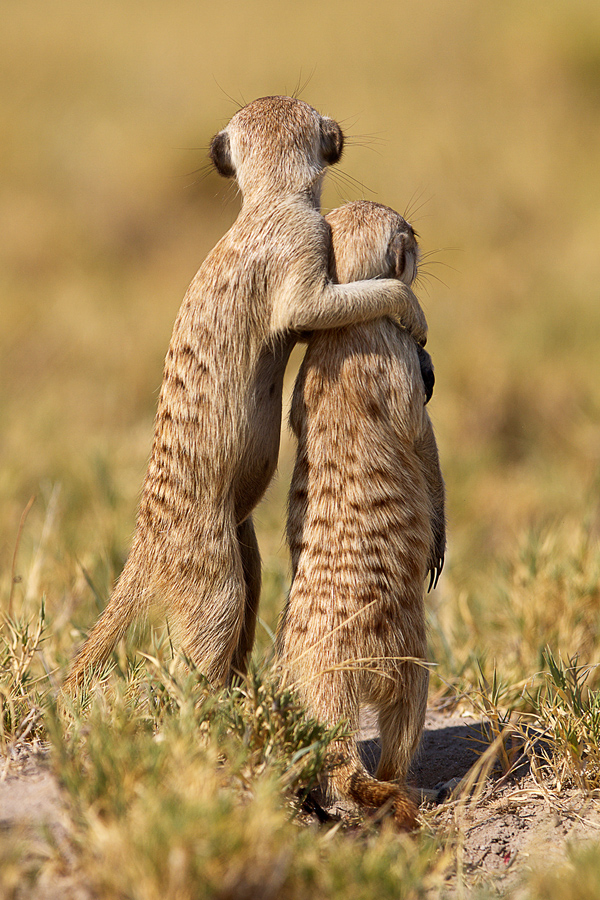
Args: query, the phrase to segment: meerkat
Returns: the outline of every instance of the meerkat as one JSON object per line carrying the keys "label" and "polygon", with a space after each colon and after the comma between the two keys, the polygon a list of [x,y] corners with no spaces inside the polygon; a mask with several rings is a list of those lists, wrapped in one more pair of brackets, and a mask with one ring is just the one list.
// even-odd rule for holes
{"label": "meerkat", "polygon": [[[407,769],[423,730],[428,684],[423,586],[428,571],[436,582],[445,558],[444,488],[432,425],[425,407],[426,394],[417,347],[411,335],[387,318],[312,334],[294,389],[290,421],[298,443],[289,497],[287,535],[292,561],[292,586],[278,629],[277,651],[286,681],[296,687],[312,715],[330,725],[346,719],[354,736],[358,729],[361,702],[377,708],[383,750],[375,778],[361,763],[355,736],[334,747],[345,761],[328,776],[328,793],[370,807],[391,806],[399,828],[410,829],[416,824],[416,806],[406,786]],[[418,248],[413,229],[400,215],[385,206],[356,201],[326,216],[332,231],[334,276],[341,282],[378,276],[395,277],[409,285],[417,274]],[[433,385],[429,359],[421,360],[429,391]]]}
{"label": "meerkat", "polygon": [[204,261],[183,299],[166,357],[149,464],[143,486],[131,551],[105,609],[76,659],[65,684],[68,691],[82,684],[90,672],[102,665],[131,624],[146,613],[152,600],[161,602],[185,654],[216,686],[229,682],[233,671],[243,672],[253,640],[260,585],[260,560],[251,514],[264,493],[276,467],[279,447],[283,375],[289,355],[300,332],[337,327],[387,314],[397,315],[424,345],[428,326],[412,290],[394,279],[366,280],[340,286],[328,276],[329,227],[320,213],[320,195],[325,169],[340,160],[344,138],[339,125],[297,98],[263,97],[240,109],[212,141],[209,155],[220,175],[236,178],[244,202],[235,223]]}

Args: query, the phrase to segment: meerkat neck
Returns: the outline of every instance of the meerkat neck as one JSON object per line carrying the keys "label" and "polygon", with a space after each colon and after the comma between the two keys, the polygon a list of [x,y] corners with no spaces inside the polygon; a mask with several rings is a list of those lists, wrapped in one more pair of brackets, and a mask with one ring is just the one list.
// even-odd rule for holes
{"label": "meerkat neck", "polygon": [[[296,190],[289,190],[285,191],[276,189],[269,190],[271,203],[285,202],[300,203],[320,211],[321,207],[322,177],[318,177],[311,185],[300,187]],[[248,189],[242,192],[242,207],[245,212],[256,206],[264,207],[266,198],[265,185],[261,187]]]}

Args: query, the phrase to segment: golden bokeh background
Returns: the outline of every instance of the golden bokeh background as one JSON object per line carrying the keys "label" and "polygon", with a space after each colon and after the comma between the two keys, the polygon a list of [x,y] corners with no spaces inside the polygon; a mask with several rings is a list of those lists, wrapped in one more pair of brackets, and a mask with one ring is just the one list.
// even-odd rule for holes
{"label": "golden bokeh background", "polygon": [[[15,589],[25,603],[45,592],[51,614],[89,626],[95,610],[90,580],[103,601],[128,549],[170,330],[185,289],[203,258],[235,218],[239,202],[234,187],[209,170],[206,153],[210,139],[241,104],[262,95],[294,92],[342,124],[349,138],[342,162],[328,177],[324,208],[364,196],[408,213],[427,256],[417,288],[428,317],[437,383],[430,410],[437,431],[449,500],[449,563],[439,591],[455,596],[493,559],[509,554],[519,534],[564,520],[580,521],[597,539],[600,477],[600,7],[596,0],[364,2],[228,2],[129,0],[82,3],[6,0],[0,31],[0,499],[0,585],[7,596],[20,517],[31,495],[37,498],[23,529],[15,573],[26,573]],[[285,494],[293,446],[284,438],[280,476],[256,514],[265,563],[266,615],[272,625],[284,595],[287,564],[282,541]]]}

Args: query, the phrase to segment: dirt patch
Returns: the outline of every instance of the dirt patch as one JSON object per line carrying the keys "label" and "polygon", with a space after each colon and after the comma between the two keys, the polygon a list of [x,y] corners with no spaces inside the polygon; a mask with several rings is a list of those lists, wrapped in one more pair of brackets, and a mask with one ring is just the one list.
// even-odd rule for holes
{"label": "dirt patch", "polygon": [[[552,776],[544,779],[541,759],[534,763],[535,773],[529,759],[524,755],[516,757],[510,774],[503,775],[498,764],[492,767],[490,775],[481,789],[447,801],[431,812],[431,825],[438,831],[445,827],[456,835],[465,876],[476,879],[492,873],[503,876],[515,874],[525,862],[530,867],[555,865],[565,857],[568,844],[600,837],[600,804],[573,788],[564,787],[558,792]],[[463,779],[489,745],[482,722],[460,716],[431,712],[428,716],[421,754],[413,768],[413,776],[418,786],[431,787],[438,784],[438,776]]]}
{"label": "dirt patch", "polygon": [[[477,760],[482,751],[487,745],[481,722],[472,717],[429,710],[426,718],[424,732],[420,748],[412,765],[409,779],[411,783],[420,788],[431,789],[454,779],[462,779]],[[361,714],[360,733],[361,742],[360,746],[361,754],[370,770],[375,771],[380,752],[378,729],[375,714],[369,709],[364,709]]]}
{"label": "dirt patch", "polygon": [[[85,880],[76,875],[76,856],[70,841],[71,824],[69,813],[56,780],[48,769],[47,752],[42,748],[34,749],[22,745],[8,756],[0,759],[0,896],[19,898],[34,897],[38,900],[90,900],[91,894],[85,885]],[[12,866],[17,859],[18,865]]]}
{"label": "dirt patch", "polygon": [[[446,832],[450,841],[455,843],[462,875],[471,884],[493,876],[508,880],[517,875],[522,865],[546,867],[555,865],[564,858],[569,844],[600,837],[600,802],[585,798],[579,790],[564,788],[559,793],[539,776],[535,778],[527,756],[517,757],[511,776],[503,776],[499,766],[493,764],[483,789],[460,796],[460,785],[455,796],[423,810],[426,825],[439,834]],[[469,715],[429,709],[421,746],[412,766],[408,780],[417,788],[432,789],[466,780],[490,743],[483,722]],[[365,709],[361,721],[361,754],[370,771],[375,771],[380,751],[376,720],[371,711]],[[345,809],[339,804],[328,810],[342,816]]]}
{"label": "dirt patch", "polygon": [[0,829],[5,831],[16,826],[46,826],[59,828],[65,824],[66,815],[57,783],[45,766],[45,753],[32,753],[22,750],[9,759],[3,760],[3,773],[0,777]]}

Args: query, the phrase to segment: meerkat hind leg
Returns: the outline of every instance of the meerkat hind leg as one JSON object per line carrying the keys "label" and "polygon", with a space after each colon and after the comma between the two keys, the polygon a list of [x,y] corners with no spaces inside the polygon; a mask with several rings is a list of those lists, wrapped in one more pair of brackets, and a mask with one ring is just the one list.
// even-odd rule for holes
{"label": "meerkat hind leg", "polygon": [[248,517],[244,522],[237,526],[237,534],[243,569],[245,588],[245,600],[243,621],[237,645],[233,655],[229,677],[230,684],[238,676],[243,676],[246,672],[253,645],[260,598],[261,584],[261,559],[252,518]]}
{"label": "meerkat hind leg", "polygon": [[[426,712],[427,698],[428,672],[422,668],[416,675],[410,691],[405,687],[402,692],[398,691],[388,704],[379,706],[379,724],[381,743],[381,755],[375,776],[380,781],[405,781],[409,765],[420,741]],[[408,702],[403,697],[411,698]]]}
{"label": "meerkat hind leg", "polygon": [[359,727],[359,685],[354,673],[338,669],[324,672],[305,686],[304,692],[309,702],[309,709],[319,720],[331,724],[344,719],[348,725],[351,735],[349,739],[333,743],[331,748],[339,757],[338,763],[328,777],[328,793],[349,799],[361,806],[375,809],[390,808],[397,827],[403,831],[410,831],[417,827],[417,806],[403,784],[384,783],[371,776],[361,761],[356,737]]}
{"label": "meerkat hind leg", "polygon": [[221,533],[208,536],[196,563],[201,571],[197,580],[190,574],[187,578],[174,577],[172,583],[164,586],[168,607],[177,619],[179,641],[185,654],[202,674],[217,687],[227,683],[233,658],[243,626],[247,592],[243,563],[235,525],[229,522]]}

